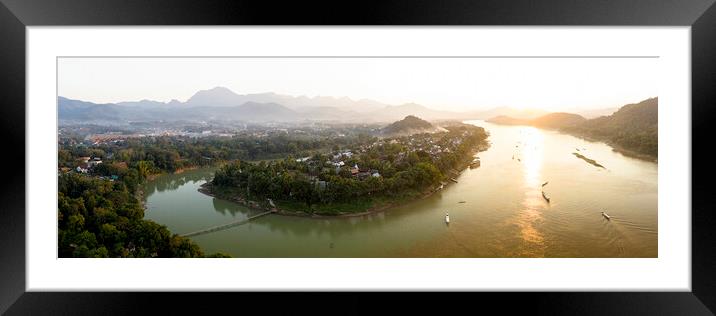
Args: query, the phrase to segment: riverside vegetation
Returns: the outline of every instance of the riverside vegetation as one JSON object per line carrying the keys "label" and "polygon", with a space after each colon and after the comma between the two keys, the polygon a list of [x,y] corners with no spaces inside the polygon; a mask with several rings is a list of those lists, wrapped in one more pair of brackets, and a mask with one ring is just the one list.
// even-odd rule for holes
{"label": "riverside vegetation", "polygon": [[216,172],[213,181],[204,187],[207,192],[221,198],[242,201],[254,200],[260,204],[271,199],[281,212],[297,214],[344,215],[379,210],[398,203],[424,196],[436,190],[471,162],[475,153],[486,148],[488,133],[481,127],[463,124],[453,124],[444,128],[445,132],[412,134],[413,135],[372,139],[369,143],[356,144],[350,148],[333,152],[328,155],[320,154],[297,159],[290,158],[267,162],[253,163],[238,161],[227,164]]}
{"label": "riverside vegetation", "polygon": [[[358,127],[355,133],[342,137],[335,137],[335,133],[344,133],[343,129],[326,131],[322,128],[313,131],[308,135],[288,136],[288,132],[267,130],[238,132],[232,138],[220,137],[197,138],[178,136],[167,136],[115,139],[103,141],[92,140],[90,136],[73,133],[66,133],[60,137],[58,160],[58,239],[59,257],[207,257],[198,246],[189,239],[173,234],[164,226],[145,219],[140,187],[143,182],[161,173],[172,173],[203,166],[214,166],[236,159],[271,159],[281,155],[304,154],[350,143],[360,142],[367,138]],[[227,257],[222,253],[215,253],[208,257]],[[86,126],[76,130],[88,130]]]}
{"label": "riverside vegetation", "polygon": [[[477,148],[486,146],[487,134],[482,128],[453,123],[448,132],[382,139],[369,134],[377,129],[358,126],[322,127],[291,132],[273,127],[237,132],[230,137],[213,137],[157,136],[118,138],[97,141],[88,135],[65,133],[60,137],[58,160],[58,237],[59,257],[226,257],[223,253],[207,255],[191,240],[172,233],[164,226],[145,219],[141,184],[159,174],[181,172],[186,169],[209,166],[225,166],[218,171],[214,182],[226,192],[244,192],[243,186],[251,182],[250,196],[275,197],[285,210],[333,214],[364,211],[377,205],[413,198],[445,178],[450,172],[471,158],[469,154]],[[345,168],[319,168],[317,162],[327,160],[328,154],[345,151],[340,148],[364,148],[363,152],[344,160]],[[362,166],[351,172],[356,163]],[[311,159],[294,159],[306,155]],[[281,171],[280,180],[274,172]],[[325,181],[324,190],[319,181]],[[238,169],[247,173],[237,174]]]}

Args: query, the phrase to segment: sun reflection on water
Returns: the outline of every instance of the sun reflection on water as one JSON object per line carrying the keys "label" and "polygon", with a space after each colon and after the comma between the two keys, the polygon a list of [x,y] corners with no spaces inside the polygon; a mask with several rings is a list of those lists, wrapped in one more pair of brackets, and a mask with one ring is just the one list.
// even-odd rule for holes
{"label": "sun reflection on water", "polygon": [[542,172],[544,149],[544,136],[539,129],[532,127],[524,127],[519,130],[519,139],[515,147],[516,155],[521,163],[523,170],[525,195],[522,202],[523,208],[517,215],[514,222],[518,227],[521,239],[526,242],[525,247],[522,252],[531,256],[544,256],[544,236],[537,226],[543,221],[542,212],[546,202],[542,196],[542,184],[545,180],[542,177]]}
{"label": "sun reflection on water", "polygon": [[544,136],[541,131],[533,127],[525,127],[520,129],[520,140],[518,141],[516,149],[524,168],[524,176],[526,188],[537,188],[541,183],[541,172],[543,160],[543,148]]}

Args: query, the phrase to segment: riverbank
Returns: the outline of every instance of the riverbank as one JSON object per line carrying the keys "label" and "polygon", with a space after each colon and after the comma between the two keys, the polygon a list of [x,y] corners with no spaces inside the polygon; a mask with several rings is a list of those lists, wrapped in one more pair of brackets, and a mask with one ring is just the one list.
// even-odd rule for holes
{"label": "riverbank", "polygon": [[173,174],[180,174],[186,171],[195,170],[201,167],[197,166],[191,166],[189,167],[180,168],[174,171]]}
{"label": "riverbank", "polygon": [[189,166],[191,167],[180,168],[172,172],[168,172],[164,171],[147,175],[144,181],[138,185],[134,193],[135,198],[138,200],[142,208],[147,212],[146,202],[146,198],[144,190],[144,185],[149,181],[155,181],[158,177],[171,174],[179,174],[183,173],[187,171],[196,170],[200,168],[207,168],[204,166]]}
{"label": "riverbank", "polygon": [[612,151],[622,154],[624,156],[637,159],[658,163],[658,157],[653,155],[646,154],[629,149],[622,146],[614,143],[608,140],[604,140],[578,133],[571,133],[563,131],[557,131],[562,133],[582,139],[591,142],[600,142],[606,144],[612,148]]}
{"label": "riverbank", "polygon": [[[274,201],[276,205],[276,215],[301,217],[321,219],[322,218],[339,218],[358,217],[370,215],[382,212],[398,206],[424,199],[441,190],[431,188],[431,189],[421,193],[414,197],[395,200],[388,203],[381,203],[378,205],[374,205],[361,212],[338,212],[333,214],[321,213],[311,213],[300,211],[296,211],[288,210],[281,205],[286,201]],[[267,211],[273,209],[267,202],[259,202],[251,200],[247,200],[239,195],[217,193],[210,181],[200,185],[200,187],[197,191],[208,196],[237,203],[257,211]],[[450,183],[443,183],[444,187]]]}
{"label": "riverbank", "polygon": [[[449,180],[456,178],[466,169],[470,166],[476,154],[489,148],[489,144],[484,146],[477,146],[463,159],[458,167],[449,171],[445,176],[445,180],[422,191],[413,193],[401,198],[372,199],[368,201],[363,200],[356,203],[339,203],[328,208],[337,209],[342,209],[332,213],[326,212],[314,212],[298,211],[294,208],[308,208],[300,202],[282,201],[275,201],[276,209],[278,215],[303,217],[314,218],[333,218],[356,217],[370,215],[382,212],[398,206],[428,198],[434,194],[444,189],[454,182]],[[267,211],[273,208],[267,201],[258,201],[248,200],[240,193],[229,188],[215,188],[209,181],[199,186],[198,190],[200,193],[220,199],[234,202],[255,210]],[[354,208],[358,205],[367,203],[371,205],[364,210],[355,212],[347,212],[342,210],[349,208]]]}

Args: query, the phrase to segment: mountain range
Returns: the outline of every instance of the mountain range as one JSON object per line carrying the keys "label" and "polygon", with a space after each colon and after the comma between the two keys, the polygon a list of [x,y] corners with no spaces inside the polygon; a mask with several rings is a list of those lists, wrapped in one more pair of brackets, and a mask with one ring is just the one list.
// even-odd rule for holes
{"label": "mountain range", "polygon": [[486,119],[499,115],[506,115],[517,118],[526,119],[534,118],[548,113],[540,110],[523,110],[507,107],[497,107],[484,111],[459,112],[438,110],[414,103],[407,103],[399,105],[391,105],[368,99],[353,100],[347,97],[315,96],[315,97],[282,95],[274,93],[238,94],[225,87],[217,87],[199,91],[184,102],[175,99],[168,102],[146,100],[101,104],[58,97],[58,115],[61,123],[89,123],[122,124],[134,121],[170,121],[175,120],[198,121],[216,120],[223,121],[267,122],[335,121],[340,122],[387,123],[402,119],[410,114],[427,120],[464,119]]}

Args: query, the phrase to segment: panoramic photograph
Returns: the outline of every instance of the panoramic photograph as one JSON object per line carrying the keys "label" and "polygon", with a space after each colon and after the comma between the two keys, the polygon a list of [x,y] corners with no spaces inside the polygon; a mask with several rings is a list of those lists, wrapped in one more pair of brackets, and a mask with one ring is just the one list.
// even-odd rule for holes
{"label": "panoramic photograph", "polygon": [[658,58],[463,57],[139,57],[62,57],[57,59],[57,256],[88,258],[546,258],[658,258]]}

